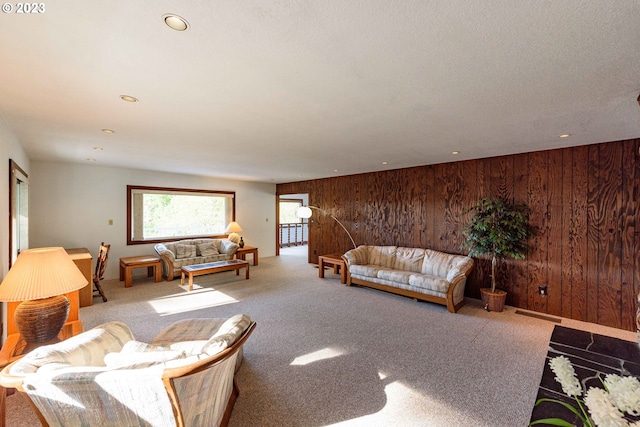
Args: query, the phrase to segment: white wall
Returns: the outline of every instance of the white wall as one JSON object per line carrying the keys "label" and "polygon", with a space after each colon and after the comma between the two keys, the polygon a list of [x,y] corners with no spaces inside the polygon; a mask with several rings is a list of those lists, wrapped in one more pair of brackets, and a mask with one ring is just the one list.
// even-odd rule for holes
{"label": "white wall", "polygon": [[[275,220],[276,184],[255,183],[200,176],[176,174],[99,166],[94,164],[78,164],[32,161],[31,165],[30,184],[30,247],[56,246],[88,248],[95,260],[100,242],[111,244],[105,279],[119,278],[119,257],[155,254],[152,244],[127,246],[126,221],[126,185],[135,185],[231,191],[236,191],[236,219],[243,229],[242,236],[248,246],[258,246],[260,257],[275,256]],[[135,269],[134,275],[146,275],[146,269]],[[114,225],[107,225],[111,218]]]}
{"label": "white wall", "polygon": [[[19,141],[6,122],[4,115],[0,114],[0,177],[5,177],[0,179],[0,281],[4,279],[9,269],[9,165],[9,159],[13,159],[28,175],[30,170],[30,161]],[[1,303],[1,308],[2,330],[3,336],[6,336],[4,325],[6,325],[6,303]]]}

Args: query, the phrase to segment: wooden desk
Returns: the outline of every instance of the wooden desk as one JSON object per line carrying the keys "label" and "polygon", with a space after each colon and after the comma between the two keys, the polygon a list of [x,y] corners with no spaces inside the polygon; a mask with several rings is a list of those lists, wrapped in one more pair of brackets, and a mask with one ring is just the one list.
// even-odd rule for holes
{"label": "wooden desk", "polygon": [[245,246],[242,248],[237,249],[236,254],[236,258],[239,259],[247,261],[246,260],[246,255],[249,253],[253,254],[253,265],[256,266],[258,265],[258,248],[256,247],[249,246]]}
{"label": "wooden desk", "polygon": [[336,274],[340,273],[341,277],[341,283],[346,285],[346,272],[345,263],[342,258],[341,254],[329,254],[327,255],[323,255],[318,257],[319,263],[319,278],[324,278],[324,271],[325,265],[333,265],[334,273]]}
{"label": "wooden desk", "polygon": [[80,307],[92,306],[93,294],[92,269],[92,256],[87,248],[72,248],[70,249],[65,249],[84,276],[87,279],[88,283],[84,288],[80,289],[79,294],[79,303]]}

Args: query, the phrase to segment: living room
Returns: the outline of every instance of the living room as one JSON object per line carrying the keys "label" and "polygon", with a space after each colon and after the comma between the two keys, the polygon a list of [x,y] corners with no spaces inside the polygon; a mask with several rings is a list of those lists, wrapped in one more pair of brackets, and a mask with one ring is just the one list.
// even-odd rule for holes
{"label": "living room", "polygon": [[[105,280],[118,282],[118,258],[154,253],[153,244],[127,245],[127,185],[235,191],[235,213],[247,245],[259,247],[261,259],[277,258],[277,196],[306,193],[310,203],[341,219],[358,244],[422,247],[460,254],[467,208],[483,195],[495,195],[530,205],[536,234],[530,255],[523,261],[508,261],[497,271],[510,307],[629,332],[636,330],[637,295],[640,291],[639,174],[636,164],[640,147],[639,54],[629,41],[640,39],[635,21],[640,12],[636,3],[591,1],[539,6],[491,5],[493,16],[478,5],[410,4],[394,7],[378,1],[379,12],[349,1],[347,6],[269,3],[250,7],[220,7],[224,23],[216,20],[214,6],[163,4],[143,8],[99,2],[95,11],[77,10],[81,30],[68,32],[53,30],[70,8],[48,5],[45,13],[17,23],[18,15],[4,13],[0,39],[21,41],[1,44],[0,52],[10,65],[0,70],[0,173],[7,178],[11,159],[29,176],[29,246],[87,247],[95,258],[100,241],[112,244]],[[189,29],[183,33],[144,22],[144,29],[113,35],[112,62],[126,63],[127,54],[140,56],[124,78],[81,40],[85,35],[101,47],[109,47],[106,28],[131,28],[147,13],[157,19],[175,8],[188,19]],[[353,247],[345,232],[326,216],[313,212],[308,263],[316,263],[318,255],[347,251]],[[467,284],[466,295],[472,309],[491,272],[486,260],[479,260]],[[9,231],[9,186],[0,186],[0,227]],[[213,46],[201,38],[223,38],[231,47],[234,35],[247,50],[240,61],[233,49]],[[0,272],[4,278],[9,270],[9,235],[0,234]],[[168,51],[191,66],[160,65]],[[228,70],[197,51],[218,52]],[[424,40],[446,34],[445,48]],[[127,103],[119,98],[124,92],[139,97],[139,103]],[[132,14],[119,24],[116,14],[129,7]],[[487,46],[501,46],[490,55],[482,56]],[[135,42],[131,52],[125,49],[127,36]],[[221,101],[214,109],[207,107],[217,95]],[[454,77],[446,70],[467,69]],[[169,108],[184,88],[185,97]],[[174,87],[168,96],[157,88]],[[291,65],[275,67],[290,56]],[[48,78],[34,79],[44,69]],[[382,38],[370,29],[378,25]],[[379,45],[364,43],[372,37]]]}

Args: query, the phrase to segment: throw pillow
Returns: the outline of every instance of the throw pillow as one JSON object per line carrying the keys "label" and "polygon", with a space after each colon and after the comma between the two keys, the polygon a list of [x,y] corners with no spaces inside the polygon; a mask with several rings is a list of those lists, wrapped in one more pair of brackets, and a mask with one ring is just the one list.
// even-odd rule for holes
{"label": "throw pillow", "polygon": [[194,245],[182,244],[176,244],[176,259],[191,258],[196,257],[196,246]]}
{"label": "throw pillow", "polygon": [[205,244],[201,244],[197,245],[201,256],[206,257],[214,256],[219,254],[219,252],[217,248],[214,244],[215,243],[203,243]]}
{"label": "throw pillow", "polygon": [[139,368],[151,366],[155,364],[163,363],[171,360],[183,358],[188,356],[183,352],[172,350],[163,346],[158,346],[132,340],[126,343],[120,352],[114,352],[107,354],[104,358],[104,362],[107,367],[116,369],[129,368]]}

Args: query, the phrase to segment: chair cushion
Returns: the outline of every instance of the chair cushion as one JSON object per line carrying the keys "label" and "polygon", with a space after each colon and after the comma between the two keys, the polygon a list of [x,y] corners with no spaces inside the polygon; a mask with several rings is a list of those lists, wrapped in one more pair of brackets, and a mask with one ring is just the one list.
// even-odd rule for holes
{"label": "chair cushion", "polygon": [[22,375],[30,372],[34,372],[44,365],[61,366],[105,366],[104,361],[105,355],[112,352],[119,352],[126,343],[135,338],[125,323],[115,321],[103,324],[59,343],[40,347],[29,353],[11,368],[11,374],[16,375]]}
{"label": "chair cushion", "polygon": [[214,243],[205,243],[201,244],[197,244],[197,248],[200,256],[207,257],[217,255],[219,254],[218,248],[216,247]]}
{"label": "chair cushion", "polygon": [[192,258],[197,256],[197,250],[196,245],[182,244],[176,244],[176,257],[177,259],[188,258]]}
{"label": "chair cushion", "polygon": [[389,281],[398,283],[409,284],[410,277],[416,274],[410,271],[395,270],[391,269],[380,269],[377,274],[377,278]]}
{"label": "chair cushion", "polygon": [[412,248],[398,247],[396,251],[396,256],[393,268],[397,270],[408,271],[417,273],[421,272],[423,260],[425,254],[425,250],[420,248]]}
{"label": "chair cushion", "polygon": [[126,368],[139,368],[146,367],[176,359],[184,358],[188,355],[183,351],[178,351],[162,346],[158,346],[132,340],[126,343],[120,352],[114,352],[107,354],[104,358],[104,362],[107,367],[119,369]]}
{"label": "chair cushion", "polygon": [[369,246],[369,264],[389,268],[393,268],[396,256],[396,246]]}
{"label": "chair cushion", "polygon": [[356,264],[354,265],[350,265],[350,272],[352,275],[356,275],[375,278],[378,274],[380,267],[375,265],[360,265]]}
{"label": "chair cushion", "polygon": [[434,291],[442,293],[447,293],[449,288],[450,284],[447,280],[441,277],[430,275],[412,274],[409,279],[409,285],[416,287],[420,292],[420,289]]}

